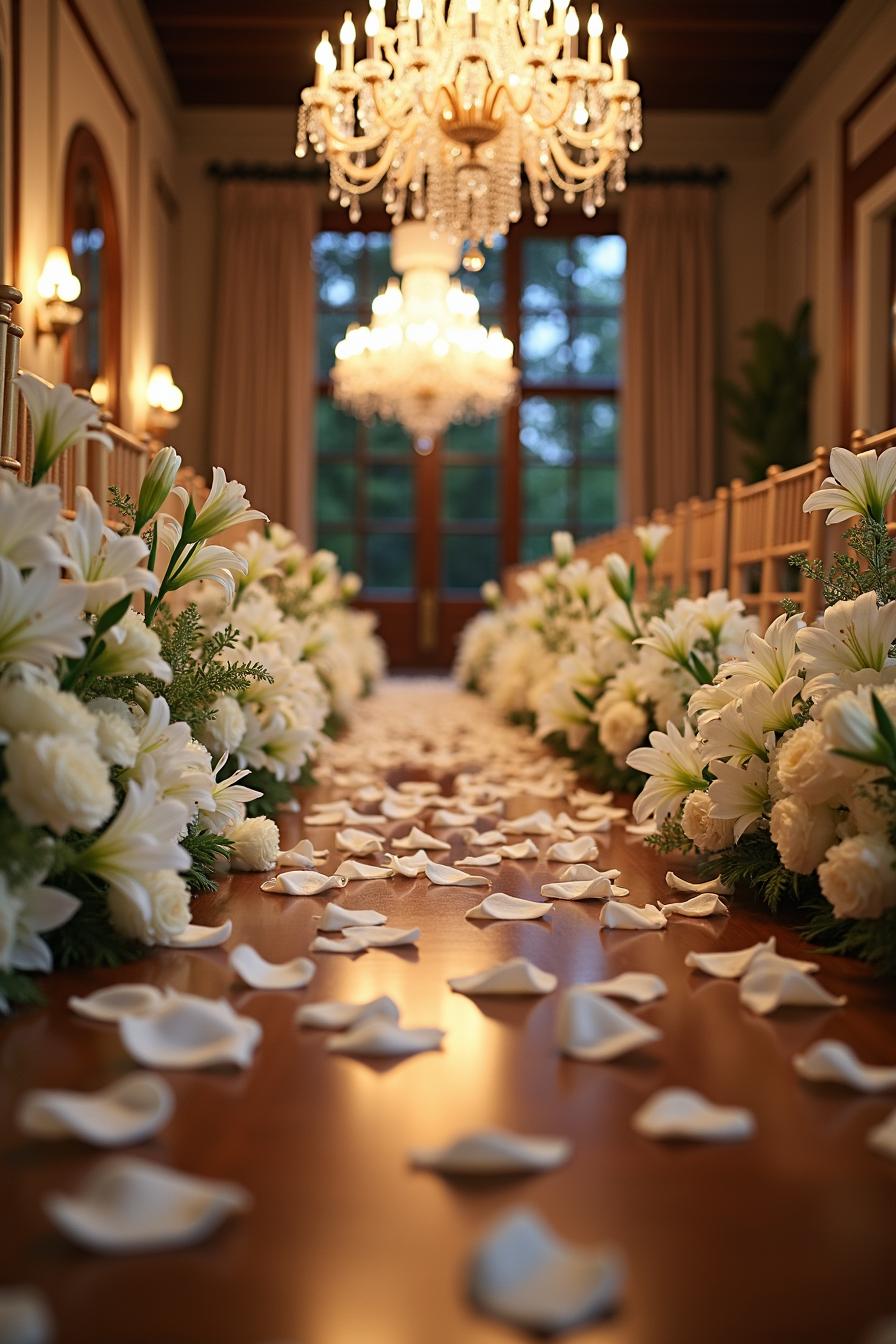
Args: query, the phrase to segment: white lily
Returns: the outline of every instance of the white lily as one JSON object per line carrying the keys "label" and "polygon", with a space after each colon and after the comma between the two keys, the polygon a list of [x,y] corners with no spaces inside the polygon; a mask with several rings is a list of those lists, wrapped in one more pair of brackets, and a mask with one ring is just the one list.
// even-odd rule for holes
{"label": "white lily", "polygon": [[659,824],[677,808],[692,791],[707,788],[703,773],[704,758],[692,728],[686,722],[682,732],[670,720],[665,733],[655,729],[649,736],[649,746],[636,748],[626,757],[626,764],[650,777],[633,805],[633,816],[639,823],[654,815]]}
{"label": "white lily", "polygon": [[177,550],[183,535],[181,524],[169,515],[160,515],[159,542],[169,553],[168,564],[162,580],[164,591],[173,591],[193,582],[205,580],[219,584],[224,590],[228,605],[232,603],[236,595],[237,577],[243,578],[248,574],[249,565],[246,557],[228,548],[203,542],[192,543],[190,548],[178,555]]}
{"label": "white lily", "polygon": [[830,459],[831,476],[825,479],[820,489],[812,493],[804,502],[803,511],[808,512],[826,509],[831,510],[825,523],[832,525],[858,515],[877,522],[883,521],[888,503],[896,488],[896,444],[877,454],[873,448],[858,454],[841,447],[832,448]]}
{"label": "white lily", "polygon": [[52,970],[52,953],[41,935],[65,924],[76,913],[81,901],[61,889],[41,885],[38,879],[10,891],[6,876],[0,871],[0,968],[46,973]]}
{"label": "white lily", "polygon": [[166,684],[171,681],[172,673],[169,664],[162,658],[159,638],[153,630],[147,627],[139,613],[132,609],[125,613],[121,620],[102,636],[104,647],[91,665],[91,671],[98,675],[119,676],[143,673],[154,677]]}
{"label": "white lily", "polygon": [[821,624],[806,628],[798,633],[797,643],[803,667],[810,678],[830,676],[838,677],[845,673],[873,670],[877,673],[896,664],[896,658],[891,657],[890,650],[896,637],[896,600],[879,607],[876,593],[871,591],[852,601],[839,601],[824,610]]}
{"label": "white lily", "polygon": [[225,763],[227,756],[221,756],[214,768],[214,782],[212,790],[212,807],[207,811],[201,809],[200,814],[203,825],[207,830],[220,834],[229,826],[245,818],[246,804],[262,796],[260,791],[241,784],[238,782],[251,773],[248,769],[237,770],[221,781],[217,777]]}
{"label": "white lily", "polygon": [[674,608],[668,612],[666,619],[656,616],[650,620],[647,627],[647,635],[634,641],[638,645],[654,649],[665,658],[681,666],[687,666],[700,632],[693,615],[689,613],[676,612]]}
{"label": "white lily", "polygon": [[0,472],[0,554],[20,569],[29,569],[41,564],[63,566],[63,555],[54,535],[62,505],[58,486],[51,484],[28,486],[18,481],[7,472]]}
{"label": "white lily", "polygon": [[[701,737],[705,740],[707,761],[715,763],[726,759],[740,765],[755,755],[767,760],[768,752],[767,732],[764,727],[766,705],[758,697],[746,694],[742,698],[725,705],[718,714],[699,724]],[[769,695],[768,688],[762,688]]]}
{"label": "white lily", "polygon": [[240,591],[252,584],[262,582],[267,578],[283,576],[279,561],[280,553],[274,543],[261,532],[253,531],[233,549],[246,560],[247,566],[245,573],[239,580]]}
{"label": "white lily", "polygon": [[[185,539],[191,542],[206,540],[235,525],[257,520],[268,522],[267,515],[251,507],[245,496],[245,487],[236,480],[228,480],[222,468],[214,466],[209,494],[185,532]],[[173,491],[181,500],[186,510],[192,503],[188,493],[182,486],[175,486]]]}
{"label": "white lily", "polygon": [[50,668],[62,657],[80,657],[83,652],[83,642],[91,633],[89,625],[82,619],[84,588],[79,583],[63,583],[55,566],[40,564],[24,577],[9,560],[0,556],[0,665],[20,661]]}
{"label": "white lily", "polygon": [[575,545],[573,535],[567,531],[555,531],[551,537],[552,552],[555,559],[559,564],[566,564],[572,559]]}
{"label": "white lily", "polygon": [[892,688],[883,689],[864,686],[836,696],[827,702],[822,713],[822,723],[827,744],[831,750],[846,752],[855,757],[860,757],[872,764],[888,759],[889,747],[878,726],[871,698],[872,692],[876,690],[878,698],[896,731],[894,716],[896,701]]}
{"label": "white lily", "polygon": [[171,446],[164,446],[153,458],[142,481],[138,499],[135,527],[135,532],[139,533],[143,528],[157,513],[173,490],[182,459]]}
{"label": "white lily", "polygon": [[771,623],[763,637],[750,630],[745,637],[745,658],[728,661],[720,670],[719,677],[733,689],[742,690],[759,681],[774,690],[794,674],[798,664],[797,647],[798,635],[806,627],[801,615],[788,616],[783,613]]}
{"label": "white lily", "polygon": [[79,486],[76,491],[76,508],[74,520],[63,520],[57,525],[67,554],[64,564],[69,573],[85,586],[85,610],[99,614],[129,594],[139,591],[155,594],[158,590],[158,579],[144,565],[149,550],[139,536],[121,536],[105,525],[102,512],[87,487]]}
{"label": "white lily", "polygon": [[750,826],[760,819],[769,801],[768,764],[757,756],[753,756],[743,767],[717,760],[713,765],[714,779],[709,788],[713,816],[721,820],[730,820],[734,822],[734,837],[737,841]]}
{"label": "white lily", "polygon": [[187,813],[182,804],[172,799],[160,800],[153,780],[142,785],[130,780],[122,807],[106,828],[76,859],[78,868],[104,880],[115,890],[138,903],[145,895],[143,877],[161,870],[188,871],[191,858],[176,840],[187,825]]}
{"label": "white lily", "polygon": [[646,565],[652,566],[665,540],[671,533],[671,527],[663,524],[651,523],[646,525],[636,526],[633,530],[640,543],[642,555]]}
{"label": "white lily", "polygon": [[38,483],[57,459],[70,447],[78,442],[91,440],[111,451],[113,442],[102,429],[97,417],[97,407],[88,398],[76,396],[68,384],[49,385],[31,373],[22,372],[15,379],[15,384],[20,389],[28,407],[34,438],[34,462],[31,485]]}

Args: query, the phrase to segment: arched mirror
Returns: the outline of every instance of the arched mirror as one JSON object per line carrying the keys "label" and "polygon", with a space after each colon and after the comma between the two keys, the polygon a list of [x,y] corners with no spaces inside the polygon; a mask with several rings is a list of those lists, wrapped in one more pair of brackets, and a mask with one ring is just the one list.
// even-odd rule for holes
{"label": "arched mirror", "polygon": [[106,380],[108,389],[107,409],[117,415],[121,361],[121,266],[120,233],[113,189],[104,154],[93,132],[83,123],[73,130],[66,155],[64,190],[64,232],[72,269],[82,284],[79,304],[85,316],[69,335],[66,354],[66,379],[73,387],[89,389],[98,377]]}

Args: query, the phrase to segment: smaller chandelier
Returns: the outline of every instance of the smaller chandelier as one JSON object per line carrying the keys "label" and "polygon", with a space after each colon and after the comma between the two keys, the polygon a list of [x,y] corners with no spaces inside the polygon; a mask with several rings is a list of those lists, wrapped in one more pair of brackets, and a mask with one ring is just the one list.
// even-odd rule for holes
{"label": "smaller chandelier", "polygon": [[310,148],[330,163],[331,198],[348,208],[351,221],[359,221],[363,197],[381,186],[385,207],[396,224],[410,215],[471,244],[469,270],[482,266],[481,242],[488,243],[522,217],[521,188],[526,179],[537,225],[544,225],[556,191],[570,204],[578,198],[588,218],[605,203],[607,194],[624,190],[626,158],[642,144],[639,86],[627,77],[628,44],[618,23],[605,63],[602,50],[603,19],[593,3],[580,50],[580,22],[574,2],[554,0],[550,18],[548,0],[396,0],[394,28],[386,24],[385,0],[372,0],[365,23],[366,49],[356,60],[356,27],[348,11],[339,33],[339,58],[326,32],[317,48],[315,85],[302,91],[295,153],[302,158]]}
{"label": "smaller chandelier", "polygon": [[394,275],[373,301],[370,325],[351,324],[335,350],[336,363],[331,373],[336,403],[357,417],[368,421],[375,416],[402,424],[412,435],[417,453],[430,453],[438,436],[453,423],[478,421],[498,414],[515,399],[519,375],[513,364],[513,344],[496,325],[488,330],[479,322],[479,305],[475,295],[450,278],[459,265],[459,245],[435,233],[427,223],[406,222],[393,231],[392,266],[403,276],[400,282]]}

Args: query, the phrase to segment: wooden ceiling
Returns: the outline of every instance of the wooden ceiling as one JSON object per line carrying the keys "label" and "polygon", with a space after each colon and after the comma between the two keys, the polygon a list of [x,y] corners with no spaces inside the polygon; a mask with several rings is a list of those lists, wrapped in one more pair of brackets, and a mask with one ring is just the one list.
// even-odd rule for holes
{"label": "wooden ceiling", "polygon": [[[760,110],[766,108],[842,4],[844,0],[606,0],[602,7],[608,32],[621,18],[631,45],[630,73],[643,85],[645,109]],[[336,34],[346,5],[352,9],[360,32],[368,5],[363,0],[191,0],[144,0],[185,105],[292,105],[300,88],[313,78],[313,52],[323,27]],[[586,0],[578,0],[582,18],[587,12]]]}

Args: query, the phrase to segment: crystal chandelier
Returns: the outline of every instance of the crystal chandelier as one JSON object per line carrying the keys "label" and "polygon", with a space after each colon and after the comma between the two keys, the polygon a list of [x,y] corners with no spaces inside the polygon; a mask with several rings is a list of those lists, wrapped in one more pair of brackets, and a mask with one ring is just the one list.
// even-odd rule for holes
{"label": "crystal chandelier", "polygon": [[602,20],[596,3],[587,22],[586,54],[579,55],[579,16],[566,0],[554,0],[550,23],[547,17],[548,0],[398,0],[397,23],[391,28],[385,22],[385,0],[373,0],[365,22],[366,57],[355,61],[356,28],[348,12],[340,29],[340,62],[326,32],[317,48],[315,85],[301,92],[296,153],[301,159],[310,147],[330,162],[330,197],[348,207],[352,223],[361,219],[361,198],[381,185],[386,208],[396,223],[407,217],[431,220],[437,228],[473,245],[464,263],[471,271],[482,267],[481,242],[503,233],[521,217],[521,184],[524,170],[537,224],[544,225],[556,190],[570,203],[579,195],[585,215],[591,218],[610,192],[624,190],[626,158],[642,143],[639,86],[627,78],[628,45],[619,24],[610,47],[610,65],[601,60]]}
{"label": "crystal chandelier", "polygon": [[335,348],[336,363],[331,373],[336,403],[365,421],[375,416],[403,424],[413,436],[415,449],[423,455],[431,451],[437,436],[453,423],[480,420],[497,414],[514,400],[519,376],[513,365],[513,345],[496,326],[487,331],[479,322],[476,296],[449,277],[460,263],[458,243],[434,233],[429,224],[408,221],[395,229],[392,236],[392,265],[403,276],[400,282],[394,275],[373,301],[370,326],[353,324]]}

